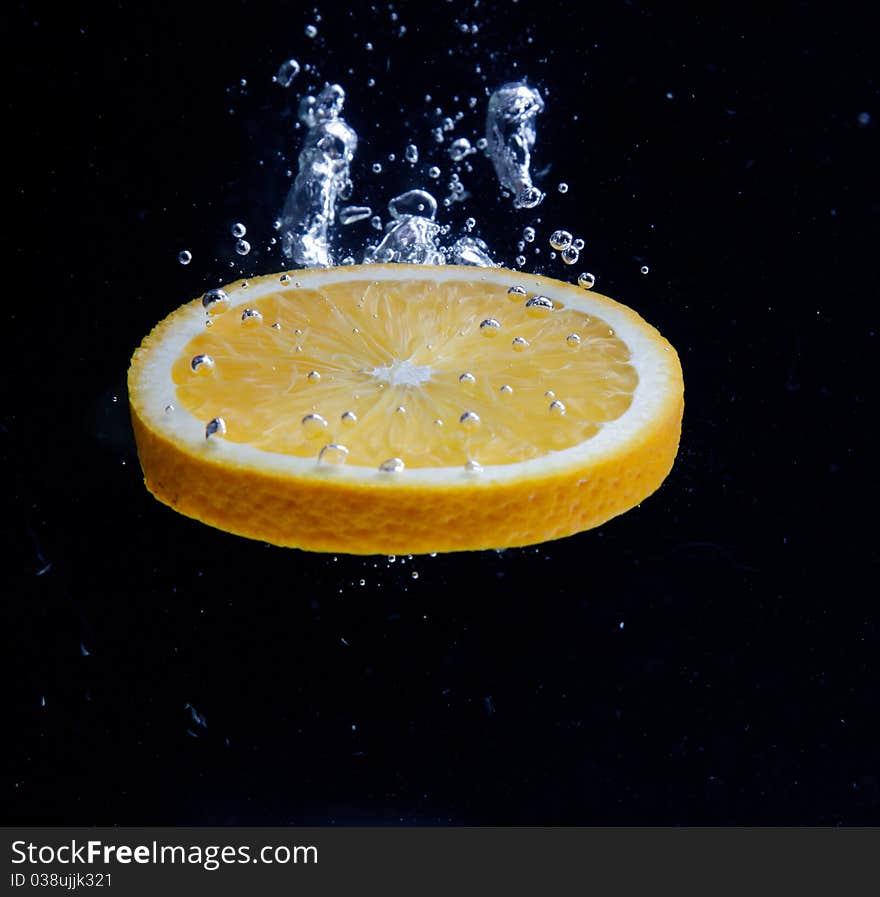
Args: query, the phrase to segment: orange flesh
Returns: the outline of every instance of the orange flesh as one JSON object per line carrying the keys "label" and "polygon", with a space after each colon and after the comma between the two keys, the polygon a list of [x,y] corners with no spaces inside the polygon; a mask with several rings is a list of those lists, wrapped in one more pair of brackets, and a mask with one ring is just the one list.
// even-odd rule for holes
{"label": "orange flesh", "polygon": [[[408,468],[458,466],[471,459],[485,465],[523,461],[584,442],[628,409],[638,380],[627,348],[603,320],[560,306],[545,316],[533,317],[525,307],[525,296],[509,296],[505,287],[483,283],[384,282],[361,280],[268,295],[230,311],[220,302],[206,318],[211,325],[190,341],[172,371],[179,403],[204,422],[222,416],[227,428],[224,439],[299,457],[315,457],[327,443],[343,444],[348,450],[347,463],[375,467],[391,457],[401,457]],[[192,370],[191,359],[200,354],[210,355],[215,365]],[[467,412],[476,413],[480,422],[470,428],[459,419]],[[262,318],[242,321],[243,308],[258,310]],[[501,330],[479,327],[486,318],[498,320]],[[518,336],[528,341],[527,347],[517,352],[511,343]],[[353,412],[357,422],[345,423],[344,412]],[[550,407],[555,400],[564,404],[564,413]]]}

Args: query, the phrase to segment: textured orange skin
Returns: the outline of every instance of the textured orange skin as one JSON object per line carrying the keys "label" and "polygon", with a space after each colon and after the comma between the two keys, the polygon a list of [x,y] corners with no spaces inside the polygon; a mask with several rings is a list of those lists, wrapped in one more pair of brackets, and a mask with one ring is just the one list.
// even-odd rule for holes
{"label": "textured orange skin", "polygon": [[639,503],[658,488],[671,469],[679,445],[683,400],[621,454],[587,470],[575,470],[554,476],[469,489],[345,484],[299,480],[214,462],[190,455],[146,427],[133,407],[133,425],[147,489],[157,498],[185,515],[232,533],[279,545],[317,551],[363,554],[412,554],[521,546],[563,537],[597,526]]}

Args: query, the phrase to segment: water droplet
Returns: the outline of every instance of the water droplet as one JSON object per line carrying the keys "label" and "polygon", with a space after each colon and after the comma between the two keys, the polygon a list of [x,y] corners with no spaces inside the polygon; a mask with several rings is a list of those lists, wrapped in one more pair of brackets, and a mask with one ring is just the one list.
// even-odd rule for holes
{"label": "water droplet", "polygon": [[257,310],[249,308],[245,308],[242,312],[241,319],[242,323],[251,326],[262,321],[262,314]]}
{"label": "water droplet", "polygon": [[510,385],[504,384],[499,388],[499,392],[504,395],[512,395],[514,390]]}
{"label": "water droplet", "polygon": [[379,466],[379,471],[387,473],[401,473],[405,468],[404,461],[398,457],[392,457],[383,462]]}
{"label": "water droplet", "polygon": [[550,314],[554,309],[554,304],[552,300],[545,296],[538,295],[532,297],[526,301],[525,305],[526,313],[533,317],[544,317]]}
{"label": "water droplet", "polygon": [[239,238],[244,237],[247,232],[247,228],[243,223],[237,222],[232,225],[231,229],[231,233],[233,237]]}
{"label": "water droplet", "polygon": [[218,435],[223,436],[226,432],[226,424],[222,417],[217,417],[208,422],[205,431],[205,438],[207,439],[213,436]]}
{"label": "water droplet", "polygon": [[534,242],[536,235],[535,229],[531,227],[526,227],[523,231],[523,240],[528,243]]}
{"label": "water droplet", "polygon": [[292,58],[282,63],[272,80],[281,87],[285,88],[289,87],[300,70],[300,65],[296,59]]}
{"label": "water droplet", "polygon": [[494,337],[500,332],[501,326],[500,322],[496,319],[492,318],[484,319],[480,324],[480,331],[483,336],[488,337]]}
{"label": "water droplet", "polygon": [[592,273],[584,272],[578,276],[578,285],[585,289],[591,289],[595,284],[596,278]]}
{"label": "water droplet", "polygon": [[376,163],[373,163],[372,168],[373,173],[381,173],[382,169],[382,164],[378,162],[374,162]]}
{"label": "water droplet", "polygon": [[236,253],[243,256],[248,254],[251,250],[251,245],[248,241],[243,239],[238,239],[235,245],[235,249]]}
{"label": "water droplet", "polygon": [[520,286],[512,286],[507,290],[508,299],[512,301],[517,301],[525,297],[527,294],[526,290]]}
{"label": "water droplet", "polygon": [[567,265],[574,265],[579,259],[579,252],[572,245],[562,250],[560,256],[563,262]]}
{"label": "water droplet", "polygon": [[483,468],[481,464],[474,460],[468,460],[464,466],[465,472],[469,474],[475,475],[479,474],[483,472]]}
{"label": "water droplet", "polygon": [[564,249],[571,245],[572,239],[572,234],[565,230],[560,229],[553,232],[550,237],[549,243],[552,248],[559,251]]}
{"label": "water droplet", "polygon": [[341,444],[331,443],[322,447],[318,455],[318,463],[326,465],[342,465],[346,463],[349,453],[348,448]]}
{"label": "water droplet", "polygon": [[572,247],[579,252],[585,248],[585,241],[581,238],[577,238],[572,241]]}
{"label": "water droplet", "polygon": [[188,265],[192,259],[192,255],[190,251],[186,250],[181,250],[178,255],[178,260],[181,265]]}
{"label": "water droplet", "polygon": [[302,418],[301,422],[305,432],[309,438],[315,438],[321,435],[327,429],[328,425],[327,421],[320,414],[314,413],[310,413]]}
{"label": "water droplet", "polygon": [[466,372],[459,375],[459,382],[465,385],[472,385],[476,383],[476,378],[472,373]]}
{"label": "water droplet", "polygon": [[[449,148],[449,154],[452,160],[457,162],[462,160],[468,155],[473,152],[470,142],[467,138],[458,138],[452,142]],[[451,131],[451,128],[446,129]]]}
{"label": "water droplet", "polygon": [[315,25],[309,24],[305,26],[304,32],[307,37],[311,38],[315,38],[318,34],[318,30]]}
{"label": "water droplet", "polygon": [[459,419],[461,426],[466,429],[471,430],[475,429],[480,426],[481,421],[479,415],[475,412],[471,411],[467,411],[462,413]]}
{"label": "water droplet", "polygon": [[412,164],[416,164],[419,159],[419,152],[417,146],[413,144],[408,144],[405,149],[404,154],[406,161]]}
{"label": "water droplet", "polygon": [[555,400],[550,403],[549,408],[550,413],[559,416],[563,416],[566,412],[566,408],[563,402]]}
{"label": "water droplet", "polygon": [[338,217],[340,222],[344,227],[367,218],[371,216],[373,210],[368,206],[347,206],[339,210]]}
{"label": "water droplet", "polygon": [[529,341],[522,337],[515,337],[512,341],[512,347],[514,351],[523,351],[529,347]]}
{"label": "water droplet", "polygon": [[566,338],[567,344],[572,347],[577,347],[581,342],[581,337],[576,333],[570,333]]}
{"label": "water droplet", "polygon": [[645,265],[643,265],[640,269],[641,274],[645,275],[649,273],[649,266]]}
{"label": "water droplet", "polygon": [[191,368],[193,372],[205,373],[213,368],[215,363],[213,358],[207,354],[197,354],[191,360]]}
{"label": "water droplet", "polygon": [[436,166],[431,166],[428,170],[428,175],[433,179],[438,179],[441,174],[441,170]]}
{"label": "water droplet", "polygon": [[312,382],[318,382],[321,378],[321,374],[315,370],[311,370],[307,375],[307,379]]}
{"label": "water droplet", "polygon": [[569,187],[567,183],[561,182],[558,186],[559,193],[564,194],[568,192]]}
{"label": "water droplet", "polygon": [[203,307],[210,310],[216,310],[212,307],[219,303],[227,303],[229,298],[227,293],[223,290],[218,288],[207,291],[204,295],[202,301]]}

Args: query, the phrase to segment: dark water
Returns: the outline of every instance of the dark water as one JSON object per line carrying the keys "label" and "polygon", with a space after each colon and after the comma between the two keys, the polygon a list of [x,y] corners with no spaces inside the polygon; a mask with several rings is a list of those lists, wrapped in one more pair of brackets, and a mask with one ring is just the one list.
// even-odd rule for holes
{"label": "dark water", "polygon": [[[684,17],[655,4],[600,4],[584,14],[568,3],[436,4],[424,22],[413,4],[342,11],[322,7],[317,43],[303,36],[310,5],[231,3],[216,15],[158,12],[126,3],[101,10],[60,12],[24,2],[14,12],[9,224],[0,451],[4,467],[5,612],[14,669],[5,691],[6,821],[45,823],[504,823],[877,823],[880,818],[880,746],[873,449],[865,427],[875,408],[876,244],[877,70],[868,28],[803,4]],[[328,558],[251,543],[186,520],[150,499],[142,485],[128,423],[124,379],[130,353],[156,320],[217,281],[282,267],[265,245],[289,183],[294,99],[310,82],[304,72],[287,93],[269,82],[279,63],[292,54],[347,87],[347,117],[361,137],[353,201],[377,208],[410,183],[399,163],[374,177],[368,167],[416,138],[425,164],[434,120],[424,117],[426,92],[444,109],[513,77],[527,76],[547,92],[534,163],[549,197],[534,213],[511,213],[488,180],[469,179],[478,206],[456,207],[447,220],[478,219],[478,232],[509,263],[520,231],[535,218],[545,259],[528,267],[557,276],[596,272],[598,288],[634,307],[670,339],[683,357],[687,403],[681,454],[664,488],[641,507],[593,532],[527,550],[407,560]],[[588,240],[582,264],[571,270],[546,260],[546,237],[563,226]],[[235,255],[229,227],[245,221],[255,249],[245,260]],[[455,22],[479,24],[476,49],[463,40]],[[183,247],[194,253],[187,268],[175,260]]]}

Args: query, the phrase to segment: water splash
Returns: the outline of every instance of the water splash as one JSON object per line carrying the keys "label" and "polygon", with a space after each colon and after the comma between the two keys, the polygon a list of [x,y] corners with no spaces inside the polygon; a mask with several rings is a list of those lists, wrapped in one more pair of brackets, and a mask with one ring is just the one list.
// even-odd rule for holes
{"label": "water splash", "polygon": [[323,267],[333,266],[334,261],[329,244],[331,227],[335,220],[337,199],[346,197],[351,192],[350,165],[357,147],[357,134],[341,117],[346,94],[340,85],[334,84],[324,88],[317,97],[307,96],[300,102],[299,118],[308,129],[299,157],[299,171],[285,202],[281,217],[282,249],[284,256],[299,265]]}
{"label": "water splash", "polygon": [[487,149],[501,186],[513,192],[515,208],[533,208],[543,200],[544,194],[533,185],[530,172],[531,152],[536,140],[535,120],[544,108],[544,103],[538,91],[523,82],[509,82],[492,93],[489,100],[486,122]]}

